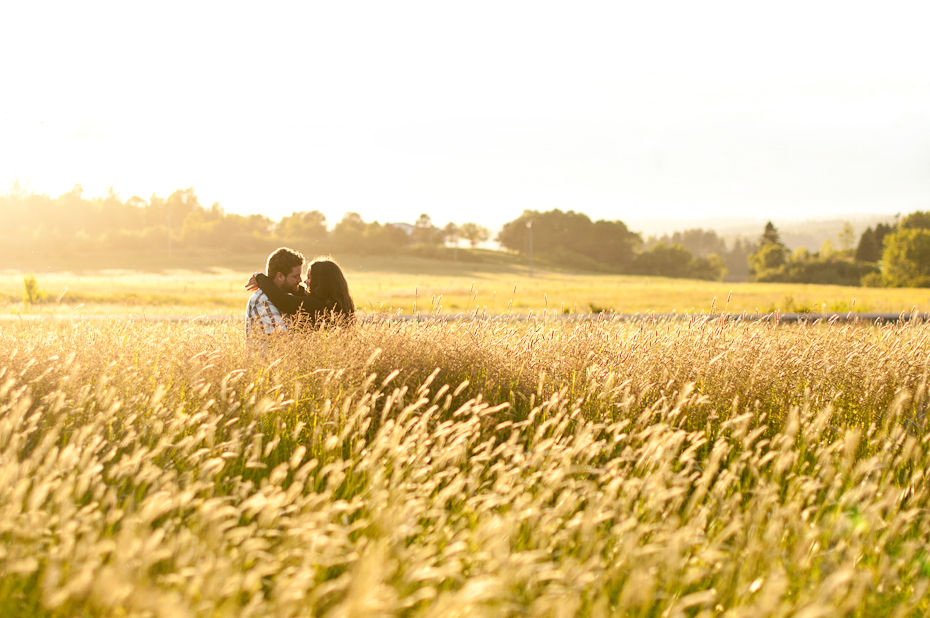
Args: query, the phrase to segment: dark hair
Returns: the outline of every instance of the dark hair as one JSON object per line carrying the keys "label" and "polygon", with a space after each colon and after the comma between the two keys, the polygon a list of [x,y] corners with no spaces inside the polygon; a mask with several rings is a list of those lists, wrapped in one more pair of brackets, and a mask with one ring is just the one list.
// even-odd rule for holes
{"label": "dark hair", "polygon": [[334,310],[348,317],[354,316],[355,305],[349,291],[347,282],[338,264],[329,257],[315,258],[309,267],[310,280],[308,292],[323,300],[329,305],[334,306]]}
{"label": "dark hair", "polygon": [[267,276],[273,279],[277,273],[281,273],[286,276],[296,267],[301,267],[304,261],[304,257],[301,253],[285,247],[281,247],[273,252],[268,258],[266,268],[266,272]]}

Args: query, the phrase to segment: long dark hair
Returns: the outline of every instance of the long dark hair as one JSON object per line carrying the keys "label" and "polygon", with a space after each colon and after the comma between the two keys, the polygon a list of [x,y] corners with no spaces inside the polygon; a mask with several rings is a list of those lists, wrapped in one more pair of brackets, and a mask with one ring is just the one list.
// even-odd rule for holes
{"label": "long dark hair", "polygon": [[355,304],[350,294],[347,282],[338,264],[329,257],[316,258],[309,266],[310,280],[308,292],[312,295],[324,300],[327,304],[333,306],[335,312],[340,313],[349,319],[355,314]]}

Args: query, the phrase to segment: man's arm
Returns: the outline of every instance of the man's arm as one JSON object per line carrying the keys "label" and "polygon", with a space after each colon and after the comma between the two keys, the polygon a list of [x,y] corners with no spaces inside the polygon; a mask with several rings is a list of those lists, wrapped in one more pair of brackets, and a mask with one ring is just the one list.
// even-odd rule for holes
{"label": "man's arm", "polygon": [[277,331],[287,331],[287,326],[280,312],[269,300],[266,295],[259,295],[252,304],[250,303],[248,317],[251,323],[256,325],[260,324],[265,334],[269,335]]}

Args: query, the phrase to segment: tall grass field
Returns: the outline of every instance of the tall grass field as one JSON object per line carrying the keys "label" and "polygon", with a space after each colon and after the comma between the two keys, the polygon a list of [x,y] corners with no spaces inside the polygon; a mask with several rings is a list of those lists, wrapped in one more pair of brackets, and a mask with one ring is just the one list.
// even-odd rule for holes
{"label": "tall grass field", "polygon": [[0,616],[28,617],[583,616],[746,616],[924,616],[930,613],[930,548],[928,400],[930,325],[912,321],[882,326],[755,323],[708,317],[675,322],[557,321],[366,322],[352,327],[276,338],[261,350],[247,348],[241,323],[3,322],[0,336]]}
{"label": "tall grass field", "polygon": [[[538,266],[532,272],[514,256],[487,251],[484,263],[463,261],[457,262],[409,257],[380,257],[348,256],[340,260],[359,310],[368,314],[443,314],[560,313],[706,313],[724,310],[734,313],[785,312],[930,312],[930,291],[919,289],[881,289],[808,284],[721,282],[589,273]],[[62,263],[32,270],[0,270],[0,315],[32,314],[83,315],[243,315],[249,294],[243,288],[251,273],[264,268],[266,255],[246,255],[225,263],[216,259],[197,264],[195,259],[157,262],[144,269],[132,262],[115,269],[113,258],[104,270],[98,264]],[[33,278],[42,297],[35,303],[24,303],[24,279]]]}

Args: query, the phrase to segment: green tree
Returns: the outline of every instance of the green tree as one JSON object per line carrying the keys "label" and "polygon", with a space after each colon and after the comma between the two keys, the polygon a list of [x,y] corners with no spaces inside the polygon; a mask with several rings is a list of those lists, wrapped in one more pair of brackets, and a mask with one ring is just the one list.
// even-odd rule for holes
{"label": "green tree", "polygon": [[[123,230],[143,230],[142,210],[136,206],[136,202],[131,198],[124,203],[111,185],[103,197],[94,198],[86,204],[92,217],[98,218],[100,222],[98,229],[101,231],[118,229]],[[86,228],[86,225],[75,225],[74,229]]]}
{"label": "green tree", "polygon": [[630,231],[622,221],[613,221],[599,220],[594,222],[588,235],[590,245],[586,246],[575,246],[576,251],[601,263],[610,265],[625,271],[633,262],[635,255],[635,248],[641,244],[639,236]]}
{"label": "green tree", "polygon": [[28,274],[24,279],[24,301],[28,304],[33,304],[39,302],[45,298],[46,294],[40,290],[37,282],[33,274]]}
{"label": "green tree", "polygon": [[760,245],[768,244],[772,244],[784,246],[780,239],[780,234],[777,229],[770,220],[766,225],[763,233],[760,239]]}
{"label": "green tree", "polygon": [[885,238],[884,249],[882,256],[883,268],[883,282],[890,287],[930,287],[930,229],[914,227],[900,229]]}
{"label": "green tree", "polygon": [[442,244],[444,237],[443,231],[433,225],[430,216],[424,213],[419,216],[414,225],[414,229],[413,233],[414,239],[417,243],[425,245],[438,245]]}
{"label": "green tree", "polygon": [[234,249],[241,250],[264,250],[271,239],[272,222],[264,215],[251,215],[247,216],[226,213],[219,203],[215,202],[208,210],[198,206],[185,217],[181,230],[180,241],[185,245],[192,248]]}
{"label": "green tree", "polygon": [[170,218],[173,226],[180,227],[186,216],[192,212],[201,208],[193,187],[181,190],[177,190],[170,195],[165,203],[165,209]]}
{"label": "green tree", "polygon": [[658,242],[664,242],[667,244],[676,244],[684,247],[696,257],[707,257],[713,254],[722,255],[726,253],[726,245],[724,240],[718,236],[716,232],[712,230],[694,229],[689,229],[684,231],[675,232],[670,236],[666,234],[656,240]]}
{"label": "green tree", "polygon": [[780,234],[770,220],[766,225],[758,243],[756,251],[749,256],[750,272],[757,281],[765,277],[771,276],[772,272],[781,269],[786,265],[788,250],[780,240]]}
{"label": "green tree", "polygon": [[726,272],[725,264],[715,253],[705,257],[695,258],[691,252],[681,245],[658,242],[649,249],[638,254],[635,259],[634,264],[635,273],[646,275],[709,280],[720,280]]}
{"label": "green tree", "polygon": [[904,217],[899,224],[899,229],[930,229],[930,212],[921,211],[917,211]]}
{"label": "green tree", "polygon": [[794,253],[784,266],[776,269],[764,270],[755,279],[759,281],[774,282],[808,283],[857,286],[861,284],[863,277],[871,276],[879,270],[872,264],[834,257],[827,257],[817,253],[811,254],[805,249],[801,248]]}
{"label": "green tree", "polygon": [[851,253],[855,240],[854,228],[849,221],[844,222],[841,230],[838,234],[838,239],[841,250],[847,255]]}
{"label": "green tree", "polygon": [[460,228],[454,223],[450,221],[442,230],[442,237],[444,242],[452,245],[453,251],[453,260],[457,262],[458,252],[458,243],[460,236]]}
{"label": "green tree", "polygon": [[411,236],[402,228],[390,223],[383,225],[377,222],[373,222],[366,225],[363,235],[364,252],[375,254],[395,254],[411,243]]}
{"label": "green tree", "polygon": [[475,223],[468,222],[461,225],[459,230],[462,237],[466,239],[472,248],[476,248],[479,243],[487,241],[490,237],[490,233],[488,229]]}
{"label": "green tree", "polygon": [[317,244],[327,239],[328,233],[325,216],[318,211],[294,212],[290,215],[282,218],[275,228],[275,233],[282,241],[305,243],[313,243]]}
{"label": "green tree", "polygon": [[875,239],[878,245],[880,254],[884,244],[884,240],[886,236],[894,232],[894,227],[888,223],[880,223],[876,225],[875,232]]}
{"label": "green tree", "polygon": [[856,260],[863,262],[876,263],[882,259],[882,255],[884,238],[894,230],[890,224],[878,223],[874,230],[869,226],[862,234],[854,256]]}
{"label": "green tree", "polygon": [[690,277],[692,264],[694,259],[692,254],[686,249],[680,245],[670,245],[660,241],[649,250],[636,255],[635,268],[637,273],[645,275],[681,278]]}
{"label": "green tree", "polygon": [[754,251],[753,243],[748,239],[739,237],[734,240],[731,248],[723,253],[721,257],[723,258],[727,272],[733,276],[742,280],[748,278],[750,274],[749,263],[749,257]]}
{"label": "green tree", "polygon": [[857,261],[874,263],[881,259],[881,245],[877,244],[875,232],[870,225],[861,235],[854,256]]}
{"label": "green tree", "polygon": [[711,281],[717,281],[722,280],[727,273],[727,269],[723,260],[716,254],[711,254],[706,257],[695,257],[690,266],[689,278],[706,280]]}
{"label": "green tree", "polygon": [[444,242],[448,243],[456,247],[461,236],[461,230],[459,226],[452,222],[449,222],[442,230],[443,238]]}
{"label": "green tree", "polygon": [[778,270],[786,265],[786,249],[782,246],[771,243],[762,245],[756,252],[749,256],[750,269],[757,279],[766,276],[771,271]]}
{"label": "green tree", "polygon": [[[641,236],[632,232],[621,221],[602,221],[592,222],[585,214],[556,210],[541,212],[527,210],[519,218],[504,225],[497,237],[498,242],[505,248],[522,253],[529,252],[529,237],[531,232],[534,253],[538,255],[549,255],[563,262],[577,258],[578,263],[598,264],[617,272],[627,272],[632,268],[636,249],[642,244]],[[532,221],[532,229],[527,226]]]}
{"label": "green tree", "polygon": [[345,214],[340,222],[336,224],[333,230],[333,241],[341,249],[348,252],[363,253],[365,245],[364,233],[367,225],[358,213],[350,212]]}

